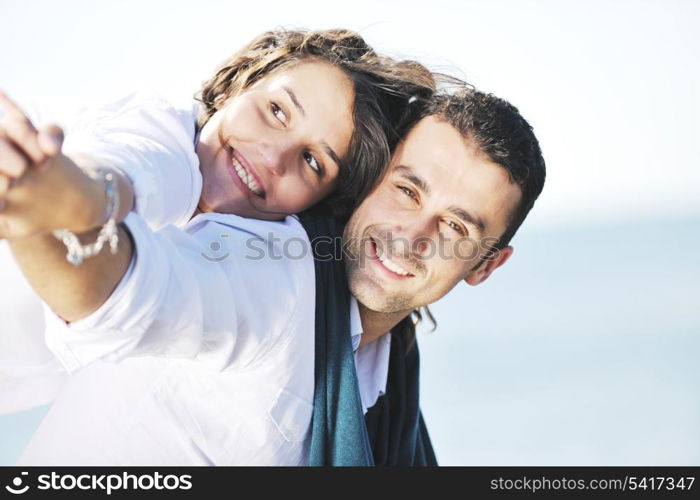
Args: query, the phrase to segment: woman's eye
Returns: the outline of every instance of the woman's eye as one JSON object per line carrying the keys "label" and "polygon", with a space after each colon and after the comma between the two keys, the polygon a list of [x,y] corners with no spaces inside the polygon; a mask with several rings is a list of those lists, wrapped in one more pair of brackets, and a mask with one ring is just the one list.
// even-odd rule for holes
{"label": "woman's eye", "polygon": [[285,125],[287,122],[287,117],[285,113],[276,103],[272,102],[271,105],[271,110],[274,116]]}
{"label": "woman's eye", "polygon": [[304,159],[307,163],[318,175],[322,175],[322,167],[320,163],[318,161],[311,153],[305,152],[304,155]]}
{"label": "woman's eye", "polygon": [[402,191],[408,196],[415,200],[417,200],[417,197],[415,193],[410,189],[406,187],[402,186],[398,186],[401,191]]}

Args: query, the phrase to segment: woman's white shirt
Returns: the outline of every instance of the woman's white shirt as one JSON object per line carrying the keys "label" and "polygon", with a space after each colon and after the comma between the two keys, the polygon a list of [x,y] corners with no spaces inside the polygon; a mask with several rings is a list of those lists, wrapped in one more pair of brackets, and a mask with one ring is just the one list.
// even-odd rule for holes
{"label": "woman's white shirt", "polygon": [[[89,116],[67,139],[67,151],[87,152],[104,157],[128,174],[136,188],[136,210],[124,220],[135,242],[135,258],[112,296],[91,316],[68,326],[46,308],[46,342],[68,371],[74,372],[21,459],[22,464],[304,464],[308,457],[308,435],[313,395],[315,281],[307,234],[294,216],[280,222],[268,222],[221,214],[202,214],[189,221],[202,186],[194,147],[194,113],[182,112],[157,99],[144,107],[143,97],[130,97],[105,112],[97,127]],[[383,347],[377,361],[358,367],[363,402],[376,401],[388,369],[388,342],[356,351],[356,364],[377,355],[377,346]],[[367,375],[373,365],[379,374]],[[367,380],[374,390],[366,390]]]}
{"label": "woman's white shirt", "polygon": [[[135,210],[151,228],[158,229],[169,223],[180,225],[186,223],[196,208],[201,190],[201,176],[197,157],[193,146],[197,107],[190,102],[183,106],[174,106],[156,92],[140,91],[113,100],[106,104],[102,102],[87,106],[82,103],[35,99],[19,103],[37,127],[52,123],[62,126],[66,135],[63,151],[67,154],[89,154],[102,158],[126,173],[135,189]],[[5,241],[0,240],[0,348],[0,414],[15,412],[52,402],[66,378],[65,371],[47,348],[44,339],[44,321],[41,311],[41,302],[19,270]]]}
{"label": "woman's white shirt", "polygon": [[[276,223],[219,214],[201,214],[180,229],[170,225],[154,233],[136,213],[125,220],[136,247],[131,269],[108,300],[89,317],[69,325],[48,310],[46,336],[50,348],[73,375],[20,460],[20,464],[201,464],[301,465],[307,462],[314,383],[314,329],[315,283],[312,256],[299,254],[301,245],[310,247],[305,231],[295,216]],[[293,247],[294,257],[284,251]]]}

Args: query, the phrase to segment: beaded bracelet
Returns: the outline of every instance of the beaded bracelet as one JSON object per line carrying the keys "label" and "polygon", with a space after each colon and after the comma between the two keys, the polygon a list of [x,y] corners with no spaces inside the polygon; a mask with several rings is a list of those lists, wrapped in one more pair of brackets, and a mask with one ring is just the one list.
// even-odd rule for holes
{"label": "beaded bracelet", "polygon": [[[109,242],[111,253],[116,255],[118,243],[118,234],[116,220],[115,221],[119,208],[119,194],[118,190],[115,186],[115,179],[113,173],[110,171],[99,170],[102,179],[105,183],[105,191],[107,198],[106,217],[107,221],[102,227],[95,242],[87,245],[82,245],[76,235],[69,230],[63,229],[53,231],[54,236],[61,241],[67,248],[66,258],[72,265],[77,266],[81,265],[84,259],[97,255],[102,249],[105,243]],[[94,180],[98,178],[91,173],[87,172]]]}

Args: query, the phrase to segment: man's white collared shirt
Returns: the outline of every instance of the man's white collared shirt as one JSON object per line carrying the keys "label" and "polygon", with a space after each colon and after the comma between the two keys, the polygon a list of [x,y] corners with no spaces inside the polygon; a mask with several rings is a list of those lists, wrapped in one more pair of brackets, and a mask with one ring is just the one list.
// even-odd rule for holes
{"label": "man's white collared shirt", "polygon": [[380,396],[385,394],[387,382],[391,340],[391,333],[386,333],[371,343],[360,346],[362,331],[362,327],[358,304],[355,298],[351,296],[350,315],[350,325],[353,351],[363,409],[364,413],[375,404]]}

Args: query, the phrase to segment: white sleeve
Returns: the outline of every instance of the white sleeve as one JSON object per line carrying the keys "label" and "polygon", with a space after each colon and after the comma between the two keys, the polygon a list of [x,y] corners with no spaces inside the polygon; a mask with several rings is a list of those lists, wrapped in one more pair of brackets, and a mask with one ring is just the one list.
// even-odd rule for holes
{"label": "white sleeve", "polygon": [[[132,356],[151,356],[196,359],[217,370],[246,366],[260,359],[275,346],[284,345],[281,341],[295,322],[296,306],[300,292],[295,276],[303,275],[313,282],[313,266],[284,260],[246,261],[242,253],[251,237],[249,233],[210,221],[203,223],[199,231],[191,233],[170,225],[157,232],[152,231],[138,214],[130,213],[125,222],[134,240],[135,254],[128,271],[113,293],[101,307],[87,318],[68,324],[46,308],[46,343],[68,371],[73,372],[98,359],[113,362]],[[204,257],[211,254],[211,241],[220,235],[233,247],[222,260]]]}
{"label": "white sleeve", "polygon": [[131,179],[135,196],[135,212],[141,215],[154,230],[171,223],[178,225],[186,223],[196,209],[202,185],[198,159],[194,147],[196,117],[193,110],[178,109],[153,92],[136,92],[106,105],[85,107],[71,115],[64,110],[60,113],[55,112],[56,107],[26,105],[26,111],[39,127],[51,121],[63,126],[66,136],[63,150],[65,154],[84,153],[100,158],[122,170]]}
{"label": "white sleeve", "polygon": [[153,232],[139,215],[131,213],[124,219],[134,242],[135,251],[128,270],[113,293],[101,307],[84,319],[68,324],[45,306],[46,332],[46,343],[68,371],[72,372],[98,359],[115,362],[127,356],[146,356],[151,355],[180,358],[193,358],[198,355],[207,334],[203,318],[203,305],[202,286],[214,287],[231,314],[225,325],[217,324],[223,330],[215,332],[225,345],[207,345],[210,351],[231,349],[236,335],[235,304],[220,268],[196,265],[202,260],[195,257],[204,250],[195,238],[183,232],[175,237],[179,240],[177,246],[168,235],[168,230],[180,231],[170,226],[159,232]]}

